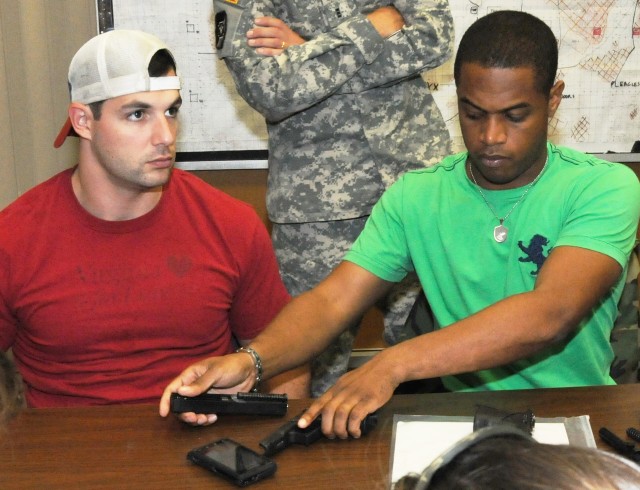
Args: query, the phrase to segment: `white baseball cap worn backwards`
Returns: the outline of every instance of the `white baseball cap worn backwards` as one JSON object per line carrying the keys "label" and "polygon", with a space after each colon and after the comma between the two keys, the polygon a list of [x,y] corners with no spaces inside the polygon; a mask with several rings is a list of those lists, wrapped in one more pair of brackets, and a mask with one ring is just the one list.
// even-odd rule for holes
{"label": "white baseball cap worn backwards", "polygon": [[[141,31],[131,30],[112,30],[94,37],[84,44],[74,56],[70,64],[68,75],[71,101],[88,104],[134,93],[175,89],[181,89],[179,76],[150,77],[148,71],[149,63],[154,55],[161,50],[165,50],[173,57],[167,45],[155,36]],[[53,145],[57,148],[63,144],[67,136],[77,136],[68,117]]]}

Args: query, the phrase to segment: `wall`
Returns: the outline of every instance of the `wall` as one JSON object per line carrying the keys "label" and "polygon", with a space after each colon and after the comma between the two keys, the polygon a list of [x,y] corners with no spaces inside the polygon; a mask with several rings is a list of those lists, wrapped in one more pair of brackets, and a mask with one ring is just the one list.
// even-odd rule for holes
{"label": "wall", "polygon": [[58,150],[54,150],[52,143],[65,118],[68,101],[66,78],[69,61],[77,49],[96,32],[95,11],[95,0],[0,0],[0,142],[0,207],[3,207],[25,191],[74,162],[76,150],[74,144],[69,144]]}

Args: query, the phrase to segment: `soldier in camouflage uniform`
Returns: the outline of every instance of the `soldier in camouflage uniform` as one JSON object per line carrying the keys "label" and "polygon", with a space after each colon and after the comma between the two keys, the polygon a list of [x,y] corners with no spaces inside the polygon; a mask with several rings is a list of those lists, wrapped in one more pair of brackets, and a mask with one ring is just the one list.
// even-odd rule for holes
{"label": "soldier in camouflage uniform", "polygon": [[[407,170],[433,165],[451,151],[448,131],[421,72],[440,65],[450,57],[453,45],[453,23],[447,0],[398,0],[391,5],[389,1],[355,0],[215,0],[216,47],[231,73],[240,95],[266,118],[269,138],[269,167],[267,207],[273,226],[273,240],[284,282],[291,294],[297,295],[315,286],[337,265],[360,232],[369,213],[385,189]],[[346,369],[358,322],[312,363],[312,395],[324,393]],[[398,338],[419,287],[416,279],[401,284],[390,296],[385,322],[385,339],[392,344]]]}

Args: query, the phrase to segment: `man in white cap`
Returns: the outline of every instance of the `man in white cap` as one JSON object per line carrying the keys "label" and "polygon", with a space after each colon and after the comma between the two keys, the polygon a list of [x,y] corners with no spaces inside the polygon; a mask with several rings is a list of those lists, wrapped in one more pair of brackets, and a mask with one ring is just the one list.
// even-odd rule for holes
{"label": "man in white cap", "polygon": [[[290,299],[280,279],[267,230],[251,207],[229,197],[189,173],[174,168],[180,104],[180,83],[175,62],[167,46],[154,36],[139,31],[115,30],[96,36],[79,49],[69,67],[69,84],[71,95],[68,118],[54,144],[58,148],[69,134],[80,138],[78,164],[30,190],[0,213],[0,350],[12,350],[17,367],[24,378],[27,405],[34,407],[69,406],[115,403],[156,402],[167,383],[193,361],[239,350],[253,354],[242,347],[260,332]],[[287,393],[292,397],[308,396],[308,369],[290,371],[261,389]]]}

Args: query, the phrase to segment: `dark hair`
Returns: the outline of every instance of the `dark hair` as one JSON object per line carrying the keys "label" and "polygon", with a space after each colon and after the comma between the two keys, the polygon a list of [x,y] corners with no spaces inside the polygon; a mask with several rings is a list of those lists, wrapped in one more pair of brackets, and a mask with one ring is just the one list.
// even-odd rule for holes
{"label": "dark hair", "polygon": [[[537,490],[545,488],[552,488],[560,490],[588,489],[607,490],[619,490],[636,488],[640,479],[640,469],[612,454],[595,449],[574,446],[543,444],[521,438],[505,437],[494,437],[479,442],[463,451],[447,464],[434,473],[427,487],[428,490],[445,490],[462,488],[468,490],[493,490],[508,489]],[[412,487],[405,484],[404,488],[415,488],[417,484],[417,477]]]}
{"label": "dark hair", "polygon": [[528,13],[519,11],[502,10],[493,12],[479,19],[463,34],[456,56],[454,66],[454,76],[456,84],[459,84],[462,63],[476,63],[486,68],[509,68],[530,67],[534,69],[538,89],[545,94],[549,93],[555,81],[558,61],[558,47],[556,38],[550,28],[538,18]]}
{"label": "dark hair", "polygon": [[[154,54],[149,63],[148,72],[151,77],[159,77],[164,76],[171,70],[177,70],[175,61],[170,52],[165,49],[161,49]],[[99,120],[101,116],[101,109],[104,101],[99,101],[88,104],[91,110],[94,119]]]}
{"label": "dark hair", "polygon": [[165,76],[171,70],[176,71],[176,65],[174,59],[169,51],[165,49],[161,49],[154,54],[149,63],[148,72],[151,77],[158,77]]}

